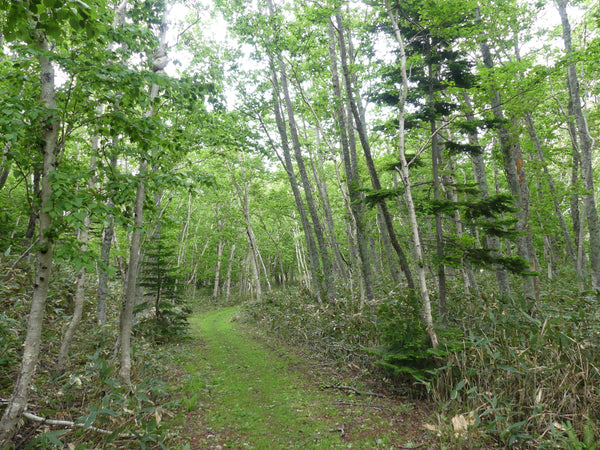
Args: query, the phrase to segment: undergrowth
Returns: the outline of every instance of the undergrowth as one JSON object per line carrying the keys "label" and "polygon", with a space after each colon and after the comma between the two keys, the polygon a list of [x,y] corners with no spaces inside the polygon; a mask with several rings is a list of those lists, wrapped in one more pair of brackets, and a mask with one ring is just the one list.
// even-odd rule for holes
{"label": "undergrowth", "polygon": [[441,345],[435,352],[431,349],[414,300],[390,290],[374,302],[361,305],[361,300],[347,296],[321,305],[301,291],[287,291],[265,296],[262,302],[248,302],[244,309],[245,317],[292,344],[305,345],[314,353],[361,365],[372,372],[376,365],[385,369],[393,388],[418,394],[425,393],[439,405],[440,431],[455,439],[450,417],[472,417],[471,428],[481,436],[491,436],[501,446],[515,447],[592,449],[599,438],[600,394],[600,301],[595,295],[575,295],[570,284],[557,281],[547,285],[532,313],[530,303],[522,300],[517,294],[503,299],[497,295],[467,296],[456,290],[449,302],[451,325],[437,327]]}
{"label": "undergrowth", "polygon": [[427,387],[445,411],[472,412],[480,426],[496,436],[503,445],[512,445],[554,448],[558,445],[568,448],[587,448],[599,438],[600,401],[599,397],[600,375],[599,332],[600,328],[599,299],[595,296],[574,294],[570,287],[557,285],[547,291],[536,304],[534,313],[530,315],[528,303],[514,298],[474,298],[471,302],[457,301],[453,302],[456,325],[464,332],[463,350],[450,353],[431,374]]}
{"label": "undergrowth", "polygon": [[[117,367],[113,357],[113,349],[118,331],[118,293],[114,293],[109,302],[109,321],[102,327],[96,325],[92,302],[86,304],[83,317],[70,355],[71,359],[63,375],[56,372],[56,358],[63,332],[71,316],[73,305],[73,282],[76,272],[67,266],[57,265],[54,270],[47,303],[43,327],[42,349],[28,404],[28,412],[47,419],[74,422],[75,426],[65,427],[24,420],[14,440],[15,449],[56,448],[84,449],[91,448],[166,448],[170,437],[168,421],[180,406],[171,402],[172,395],[165,381],[167,368],[161,364],[165,350],[153,339],[147,339],[140,333],[136,333],[133,350],[132,385],[125,385],[119,380]],[[0,399],[6,400],[10,397],[21,359],[21,351],[30,304],[33,268],[25,261],[17,268],[11,268],[0,261]],[[85,297],[94,299],[95,291],[90,290]],[[3,412],[5,402],[0,402],[0,416]],[[94,427],[108,432],[99,432]]]}

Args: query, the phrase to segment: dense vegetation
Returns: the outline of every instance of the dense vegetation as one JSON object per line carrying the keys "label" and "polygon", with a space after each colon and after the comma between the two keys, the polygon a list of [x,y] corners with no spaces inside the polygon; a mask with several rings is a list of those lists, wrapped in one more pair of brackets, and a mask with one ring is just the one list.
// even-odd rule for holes
{"label": "dense vegetation", "polygon": [[[599,350],[600,230],[598,219],[598,61],[600,9],[588,0],[523,1],[385,0],[303,2],[294,0],[215,1],[185,0],[0,0],[0,446],[58,445],[63,434],[78,443],[125,441],[164,447],[174,437],[164,419],[169,389],[160,368],[172,343],[185,339],[191,310],[215,301],[242,304],[244,318],[254,325],[326,357],[355,365],[395,390],[436,402],[439,414],[435,431],[452,434],[450,419],[465,419],[475,434],[501,446],[593,448],[600,435]],[[40,425],[40,416],[72,422],[67,431]]]}

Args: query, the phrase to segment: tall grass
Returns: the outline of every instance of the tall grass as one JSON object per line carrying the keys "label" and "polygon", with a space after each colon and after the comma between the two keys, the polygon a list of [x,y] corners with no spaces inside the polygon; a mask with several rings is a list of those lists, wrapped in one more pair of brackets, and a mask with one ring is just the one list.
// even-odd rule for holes
{"label": "tall grass", "polygon": [[277,292],[260,302],[246,303],[244,310],[246,318],[293,344],[306,345],[314,353],[360,365],[379,377],[376,367],[386,368],[390,382],[396,383],[396,388],[424,392],[438,404],[441,417],[472,413],[476,420],[476,428],[495,439],[503,446],[563,448],[592,448],[600,434],[598,428],[600,413],[600,300],[594,295],[575,295],[567,284],[547,288],[534,308],[518,296],[503,298],[497,296],[467,297],[458,293],[449,302],[452,319],[449,327],[440,327],[442,346],[435,352],[428,348],[426,334],[419,320],[414,302],[397,292],[380,293],[378,300],[361,308],[359,299],[346,296],[325,304],[318,304],[300,291]]}
{"label": "tall grass", "polygon": [[479,299],[469,302],[454,302],[456,324],[463,332],[463,349],[449,354],[436,370],[429,387],[439,403],[448,410],[473,411],[482,426],[491,432],[505,445],[527,445],[555,447],[558,442],[566,442],[565,446],[576,446],[574,439],[590,440],[590,436],[598,436],[597,420],[600,416],[600,353],[600,315],[598,311],[600,304],[597,297],[573,295],[569,290],[556,290],[546,293],[536,305],[534,313],[530,313],[528,305],[513,298]]}

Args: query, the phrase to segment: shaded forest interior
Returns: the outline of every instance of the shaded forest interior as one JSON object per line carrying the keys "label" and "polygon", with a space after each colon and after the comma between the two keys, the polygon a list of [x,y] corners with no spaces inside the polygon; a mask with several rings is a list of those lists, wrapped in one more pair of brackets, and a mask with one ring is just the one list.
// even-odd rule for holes
{"label": "shaded forest interior", "polygon": [[[339,364],[351,364],[390,391],[434,403],[439,423],[432,432],[454,439],[477,439],[500,446],[591,448],[600,440],[600,230],[597,207],[599,104],[598,64],[600,9],[595,1],[366,0],[362,1],[224,0],[0,0],[0,448],[31,445],[115,445],[116,441],[165,447],[175,442],[157,405],[165,392],[154,356],[189,338],[189,318],[194,312],[224,305],[241,305],[240,317],[252,326]],[[450,418],[465,420],[470,430],[454,434]],[[55,423],[45,422],[32,412],[46,411]]]}

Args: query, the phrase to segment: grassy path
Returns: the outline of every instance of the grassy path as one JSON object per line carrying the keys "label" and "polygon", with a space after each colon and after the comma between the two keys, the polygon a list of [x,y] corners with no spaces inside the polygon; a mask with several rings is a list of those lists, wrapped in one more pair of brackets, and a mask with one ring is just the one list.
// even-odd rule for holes
{"label": "grassy path", "polygon": [[415,416],[414,411],[409,415],[410,406],[384,399],[352,397],[341,391],[319,389],[319,383],[323,383],[322,375],[307,369],[302,360],[283,349],[272,349],[261,339],[256,340],[251,331],[236,325],[232,318],[237,310],[233,307],[198,315],[192,321],[193,331],[202,344],[196,345],[186,357],[186,376],[182,401],[190,414],[184,430],[190,441],[190,448],[317,449],[352,448],[410,448],[423,442],[410,441],[410,437],[421,436],[420,423],[412,423],[403,416]]}

